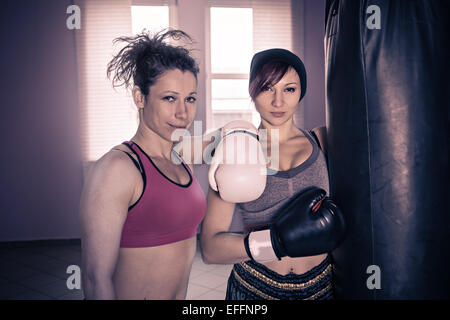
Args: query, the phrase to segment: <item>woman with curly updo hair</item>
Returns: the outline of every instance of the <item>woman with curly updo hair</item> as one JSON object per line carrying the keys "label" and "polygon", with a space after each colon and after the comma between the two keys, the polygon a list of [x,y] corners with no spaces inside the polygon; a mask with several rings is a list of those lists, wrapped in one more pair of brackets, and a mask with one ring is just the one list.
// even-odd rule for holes
{"label": "woman with curly updo hair", "polygon": [[196,231],[205,214],[206,202],[202,189],[194,177],[191,165],[187,164],[173,149],[173,132],[178,129],[188,129],[195,116],[198,65],[185,47],[172,45],[169,40],[184,40],[191,43],[191,38],[181,30],[169,30],[153,35],[143,33],[133,37],[121,37],[114,41],[127,44],[108,64],[107,74],[115,87],[123,85],[130,90],[139,114],[139,127],[132,138],[114,147],[97,161],[88,174],[83,190],[80,209],[82,233],[83,288],[86,299],[185,299],[190,271],[196,247]]}

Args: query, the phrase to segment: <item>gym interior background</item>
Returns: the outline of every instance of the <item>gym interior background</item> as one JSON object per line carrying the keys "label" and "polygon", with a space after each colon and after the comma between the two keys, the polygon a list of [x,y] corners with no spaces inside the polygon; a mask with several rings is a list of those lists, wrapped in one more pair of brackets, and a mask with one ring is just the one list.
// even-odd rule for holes
{"label": "gym interior background", "polygon": [[[246,83],[245,63],[229,70],[216,70],[214,64],[225,63],[212,58],[220,31],[220,23],[230,26],[234,23],[220,15],[220,9],[238,9],[250,19],[242,22],[249,28],[241,33],[251,39],[253,45],[247,46],[248,66],[253,52],[273,47],[284,47],[297,53],[304,61],[308,75],[308,91],[296,115],[296,124],[308,130],[325,124],[324,54],[325,0],[291,0],[106,0],[102,1],[40,0],[8,0],[1,3],[0,33],[3,44],[0,51],[1,77],[1,133],[4,145],[1,161],[0,242],[0,298],[15,299],[81,299],[80,290],[70,290],[66,285],[68,265],[79,265],[79,248],[80,230],[78,218],[79,201],[86,167],[102,153],[132,136],[133,120],[129,97],[123,91],[114,91],[106,78],[106,63],[113,53],[112,39],[116,37],[130,34],[138,21],[131,8],[163,7],[168,16],[166,23],[187,32],[195,41],[195,54],[200,66],[196,121],[202,121],[204,131],[211,129],[229,117],[252,117],[252,112],[246,96],[214,96],[214,80],[234,80]],[[203,272],[210,274],[205,287],[193,283],[188,298],[221,299],[224,288],[222,281],[228,271],[227,267],[202,265],[197,254],[192,276],[199,276]],[[206,195],[208,165],[196,165],[195,173]],[[70,27],[73,5],[79,5],[81,20],[80,29]],[[225,42],[231,53],[236,50],[237,37],[219,40]],[[245,104],[245,110],[234,110],[236,102]],[[89,136],[94,130],[97,134],[94,142]]]}

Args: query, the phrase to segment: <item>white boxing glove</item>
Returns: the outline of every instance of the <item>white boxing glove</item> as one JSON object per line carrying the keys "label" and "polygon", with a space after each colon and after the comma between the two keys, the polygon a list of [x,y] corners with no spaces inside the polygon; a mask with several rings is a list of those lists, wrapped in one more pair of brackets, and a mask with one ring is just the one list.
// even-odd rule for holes
{"label": "white boxing glove", "polygon": [[265,189],[267,172],[265,159],[261,144],[258,140],[258,131],[254,125],[244,120],[236,120],[229,123],[222,128],[221,133],[222,138],[217,146],[209,171],[209,183],[212,189],[219,192],[220,197],[227,202],[238,203],[253,201],[261,195]]}

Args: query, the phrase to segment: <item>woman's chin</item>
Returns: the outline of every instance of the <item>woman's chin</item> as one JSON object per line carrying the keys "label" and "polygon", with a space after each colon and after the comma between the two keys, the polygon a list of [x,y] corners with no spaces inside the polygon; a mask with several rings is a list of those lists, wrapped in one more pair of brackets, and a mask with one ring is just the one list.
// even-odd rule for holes
{"label": "woman's chin", "polygon": [[267,117],[265,119],[264,117],[264,122],[268,124],[268,125],[273,127],[277,127],[281,126],[286,123],[288,119],[283,117],[284,118]]}

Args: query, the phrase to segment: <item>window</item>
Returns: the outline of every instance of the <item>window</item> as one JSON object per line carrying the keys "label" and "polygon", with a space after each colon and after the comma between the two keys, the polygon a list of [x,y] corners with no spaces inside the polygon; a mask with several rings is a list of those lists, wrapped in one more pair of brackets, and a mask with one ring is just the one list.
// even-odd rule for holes
{"label": "window", "polygon": [[97,160],[112,147],[133,136],[137,129],[138,123],[138,114],[130,93],[121,88],[112,89],[111,81],[106,77],[106,68],[113,55],[121,49],[121,44],[113,45],[112,40],[118,37],[139,33],[145,28],[150,31],[157,31],[169,27],[169,7],[165,5],[150,5],[132,5],[126,1],[108,1],[84,1],[80,3],[84,18],[83,27],[76,35],[77,39],[78,62],[79,68],[79,92],[81,113],[82,145],[83,159],[88,162]]}
{"label": "window", "polygon": [[234,119],[239,118],[251,121],[254,116],[252,110],[252,104],[248,94],[248,72],[253,51],[253,12],[252,8],[233,8],[211,7],[210,9],[211,77],[211,94],[212,128],[220,127]]}
{"label": "window", "polygon": [[131,6],[132,30],[133,34],[138,34],[144,29],[154,33],[169,27],[169,6],[141,6]]}

